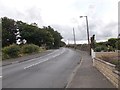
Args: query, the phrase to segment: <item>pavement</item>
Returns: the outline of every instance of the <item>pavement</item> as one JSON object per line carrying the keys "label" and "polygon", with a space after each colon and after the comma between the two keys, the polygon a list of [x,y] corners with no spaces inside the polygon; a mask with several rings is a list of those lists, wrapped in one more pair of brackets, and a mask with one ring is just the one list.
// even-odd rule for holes
{"label": "pavement", "polygon": [[82,57],[82,58],[81,62],[77,68],[77,70],[74,70],[77,72],[74,72],[74,76],[73,77],[70,81],[66,87],[67,88],[115,88],[109,80],[101,73],[94,67],[93,67],[92,63],[92,59],[91,57],[87,52],[83,51],[79,51]]}

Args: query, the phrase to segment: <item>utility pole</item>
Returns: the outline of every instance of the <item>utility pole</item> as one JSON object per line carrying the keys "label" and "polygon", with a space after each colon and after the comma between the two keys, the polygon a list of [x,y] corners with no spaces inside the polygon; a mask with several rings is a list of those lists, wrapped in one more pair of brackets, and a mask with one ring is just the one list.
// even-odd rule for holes
{"label": "utility pole", "polygon": [[68,46],[69,44],[69,38],[68,40]]}
{"label": "utility pole", "polygon": [[85,15],[86,19],[87,31],[88,41],[89,46],[90,45],[89,36],[89,31],[88,20],[87,15],[86,17]]}
{"label": "utility pole", "polygon": [[91,56],[91,50],[89,38],[89,30],[88,21],[88,17],[86,16],[80,16],[80,18],[85,17],[86,19],[87,32],[88,43],[89,53]]}
{"label": "utility pole", "polygon": [[86,17],[85,15],[86,19],[87,31],[88,41],[89,53],[91,56],[91,49],[89,37],[89,31],[88,20],[87,15]]}
{"label": "utility pole", "polygon": [[74,28],[73,27],[73,31],[74,41],[74,49],[76,47],[76,43],[75,32]]}

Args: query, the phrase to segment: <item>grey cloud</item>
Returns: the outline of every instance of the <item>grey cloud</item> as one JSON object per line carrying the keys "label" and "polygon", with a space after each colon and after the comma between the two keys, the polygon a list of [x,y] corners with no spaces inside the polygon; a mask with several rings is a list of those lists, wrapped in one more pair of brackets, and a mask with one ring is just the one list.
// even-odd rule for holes
{"label": "grey cloud", "polygon": [[43,22],[41,14],[41,9],[36,7],[34,7],[27,9],[25,12],[25,17],[26,15],[25,19],[28,21],[34,23],[32,22],[40,23],[38,24],[42,26],[43,24]]}
{"label": "grey cloud", "polygon": [[[118,37],[116,35],[117,27],[117,23],[115,22],[111,22],[113,23],[110,23],[106,25],[101,26],[97,25],[99,26],[95,25],[98,23],[95,23],[89,24],[90,38],[94,33],[96,35],[96,39],[99,40],[104,40],[109,38],[110,37],[116,37],[114,36]],[[61,33],[61,34],[64,38],[65,40],[69,40],[68,39],[72,41],[73,41],[73,31],[72,30],[73,28],[69,26],[56,25],[52,25],[53,29],[54,28]],[[87,36],[86,25],[82,25],[84,26],[79,26],[79,28],[77,27],[75,27],[76,40],[78,41],[83,40],[87,40]]]}
{"label": "grey cloud", "polygon": [[117,37],[118,24],[116,22],[112,22],[110,23],[106,25],[105,25],[98,30],[102,33],[99,34],[98,32],[96,36],[98,37],[96,37],[99,41],[100,39],[104,39],[104,40],[110,37]]}
{"label": "grey cloud", "polygon": [[[62,26],[64,25],[51,25],[54,29],[55,27],[55,31],[56,30],[61,33],[61,34],[65,40],[68,40],[73,41],[73,27],[69,26],[64,26],[66,25]],[[84,25],[84,28],[79,27],[82,29],[78,29],[78,27],[74,27],[76,38],[77,41],[82,40],[87,40],[86,32],[85,27]]]}
{"label": "grey cloud", "polygon": [[17,10],[16,8],[9,8],[5,6],[0,4],[0,17],[5,17],[5,16],[9,18],[15,19],[16,20],[20,20],[24,22],[30,23],[34,23],[34,22],[38,24],[40,25],[38,26],[43,26],[44,23],[42,19],[41,13],[41,9],[36,7],[32,7],[24,10],[24,11]]}
{"label": "grey cloud", "polygon": [[[85,5],[88,0],[83,0],[82,2],[78,0],[75,0],[75,1],[72,6],[74,6],[73,9],[75,9],[77,11],[81,10],[82,11],[84,7],[86,11],[87,8],[89,10],[86,12],[90,13],[88,15],[89,23],[89,27],[90,35],[91,37],[94,33],[96,35],[96,39],[99,40],[107,39],[109,37],[117,37],[116,34],[117,28],[118,30],[117,24],[116,22],[112,22],[108,24],[107,25],[102,22],[103,21],[98,18],[100,17],[97,17],[97,13],[99,12],[96,11],[97,12],[92,12],[90,11],[95,11],[95,10],[97,7],[97,10],[101,13],[102,8],[98,8],[102,6],[100,5],[102,4],[96,4],[102,1],[99,0],[99,2],[96,1],[96,3],[89,3],[86,5]],[[34,23],[34,22],[38,24],[40,25],[38,26],[44,26],[44,22],[42,18],[41,13],[42,13],[40,8],[35,7],[37,6],[26,8],[25,10],[21,11],[18,10],[14,8],[7,8],[9,7],[2,5],[0,2],[0,17],[2,17],[6,16],[10,18],[12,18],[16,20],[21,20],[25,22]],[[66,40],[73,40],[73,26],[69,26],[63,25],[53,24],[55,25],[50,25],[54,28],[61,33],[61,34],[64,38]],[[71,22],[76,23],[79,25],[76,28],[75,26],[76,40],[80,41],[78,40],[87,40],[86,22],[85,24],[85,22],[80,25],[79,24],[79,22],[73,18],[72,17]],[[96,6],[97,5],[99,6]]]}
{"label": "grey cloud", "polygon": [[55,25],[51,25],[54,29],[61,33],[61,34],[65,40],[69,40],[67,39],[72,40],[73,40],[73,33],[72,32],[73,28],[69,26],[64,26],[66,25],[62,26],[64,25],[59,25],[53,24]]}

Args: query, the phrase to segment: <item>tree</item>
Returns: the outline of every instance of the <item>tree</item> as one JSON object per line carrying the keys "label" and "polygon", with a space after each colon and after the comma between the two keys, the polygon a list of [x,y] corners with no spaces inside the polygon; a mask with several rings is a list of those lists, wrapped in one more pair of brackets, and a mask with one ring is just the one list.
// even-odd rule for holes
{"label": "tree", "polygon": [[16,43],[16,38],[15,33],[17,32],[16,28],[16,24],[14,20],[12,19],[8,19],[7,17],[3,17],[5,18],[2,18],[2,46],[4,47],[14,43]]}
{"label": "tree", "polygon": [[49,48],[52,46],[54,40],[51,34],[51,33],[46,30],[44,30],[35,26],[26,24],[23,23],[22,28],[18,28],[20,29],[21,36],[23,40],[24,39],[28,41],[26,42],[30,44],[31,43],[38,45],[39,46],[45,45],[48,49]]}
{"label": "tree", "polygon": [[44,30],[46,30],[50,32],[54,39],[54,43],[53,47],[55,48],[59,48],[60,46],[60,44],[62,37],[59,32],[55,31],[54,30],[52,27],[48,26],[49,27],[43,27]]}
{"label": "tree", "polygon": [[40,30],[39,33],[39,37],[40,35],[42,39],[41,42],[42,45],[46,46],[47,49],[53,48],[54,39],[52,35],[49,31],[45,30]]}
{"label": "tree", "polygon": [[117,40],[116,38],[111,38],[109,39],[108,40],[108,45],[112,46],[112,48],[116,48],[116,44],[114,44],[118,41]]}
{"label": "tree", "polygon": [[60,44],[62,37],[60,34],[60,32],[59,34],[56,30],[53,35],[54,39],[54,46],[55,48],[59,48],[60,46]]}
{"label": "tree", "polygon": [[33,43],[34,44],[38,44],[36,42],[40,43],[39,42],[39,40],[38,42],[40,35],[38,38],[39,33],[37,32],[38,30],[39,29],[35,26],[30,25],[25,23],[20,24],[22,25],[18,25],[19,31],[20,31],[21,39],[22,41],[23,39],[27,40],[28,45],[29,44]]}
{"label": "tree", "polygon": [[10,19],[6,17],[4,17],[3,19],[2,17],[3,32],[2,30],[3,35],[3,39],[2,42],[3,40],[2,44],[3,42],[3,47],[6,46],[10,45],[11,44],[16,43],[17,37],[16,37],[18,34],[18,32],[20,36],[19,38],[21,43],[24,41],[22,40],[26,40],[27,42],[27,44],[35,44],[39,46],[44,46],[48,48],[48,49],[51,48],[59,48],[61,45],[61,41],[62,37],[59,32],[56,31],[52,28],[50,26],[41,28],[38,27],[37,24],[33,23],[35,24],[28,24],[21,21],[15,21],[12,19]]}
{"label": "tree", "polygon": [[115,43],[117,51],[118,50],[120,50],[120,39],[117,39],[119,40]]}
{"label": "tree", "polygon": [[[105,52],[107,47],[107,51],[114,51],[118,49],[120,49],[119,46],[120,41],[119,43],[120,40],[117,38],[111,38],[109,39],[107,40],[109,41],[96,43],[96,47],[105,47],[104,48],[104,50]],[[100,48],[98,48],[98,49],[99,49]],[[103,48],[102,48],[102,49],[103,49]]]}
{"label": "tree", "polygon": [[67,44],[65,42],[61,41],[60,43],[60,47],[63,47]]}

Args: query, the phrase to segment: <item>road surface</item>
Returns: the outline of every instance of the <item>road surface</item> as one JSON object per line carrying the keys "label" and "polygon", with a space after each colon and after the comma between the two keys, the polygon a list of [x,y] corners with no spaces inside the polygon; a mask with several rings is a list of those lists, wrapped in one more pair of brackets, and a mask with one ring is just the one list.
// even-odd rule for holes
{"label": "road surface", "polygon": [[46,55],[42,56],[38,58],[31,59],[31,60],[19,63],[16,63],[11,65],[5,66],[2,68],[3,72],[2,81],[2,88],[64,88],[68,82],[70,76],[77,65],[80,61],[80,57],[81,59],[79,52],[75,51],[71,49],[65,48],[61,48],[57,50],[54,50],[53,52]]}

